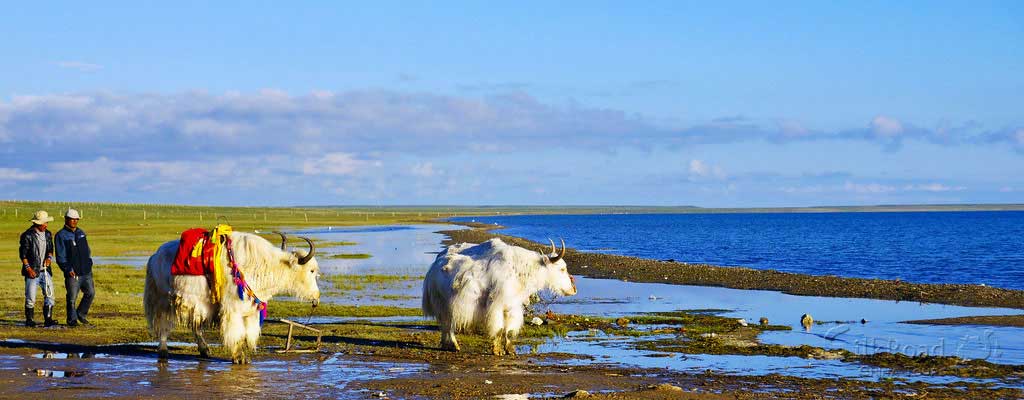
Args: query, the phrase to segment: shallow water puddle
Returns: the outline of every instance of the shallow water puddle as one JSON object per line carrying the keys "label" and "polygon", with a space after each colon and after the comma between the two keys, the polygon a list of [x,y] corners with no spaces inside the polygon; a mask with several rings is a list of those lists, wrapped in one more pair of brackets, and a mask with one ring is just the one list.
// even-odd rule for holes
{"label": "shallow water puddle", "polygon": [[[744,290],[710,287],[625,282],[614,280],[577,278],[578,295],[570,298],[557,298],[547,305],[553,312],[592,315],[618,316],[649,312],[706,309],[732,310],[720,315],[742,318],[751,323],[756,323],[760,317],[767,317],[771,323],[792,326],[793,331],[769,331],[759,336],[764,343],[795,345],[805,344],[827,348],[841,348],[861,354],[868,354],[885,351],[916,355],[924,352],[930,355],[951,355],[1000,363],[1024,364],[1024,329],[1011,327],[917,325],[900,323],[909,320],[977,315],[1001,315],[1024,314],[1022,310],[1002,308],[981,308],[865,299],[798,296],[769,291]],[[858,321],[865,319],[866,323],[829,323],[811,326],[811,332],[804,332],[798,321],[803,313],[811,314],[816,321]]]}
{"label": "shallow water puddle", "polygon": [[[892,370],[833,360],[819,360],[793,357],[687,354],[664,353],[634,349],[632,342],[635,338],[606,335],[602,333],[574,332],[565,337],[552,340],[537,346],[521,346],[517,349],[522,353],[565,353],[591,356],[591,359],[553,360],[549,364],[619,364],[644,368],[660,368],[695,373],[700,373],[709,370],[719,373],[743,375],[762,375],[775,374],[828,379],[842,378],[875,381],[885,378],[896,378],[940,384],[960,381],[987,382],[983,380],[976,380],[954,377],[936,376],[896,372]],[[654,335],[641,340],[655,340],[675,337],[671,335]]]}
{"label": "shallow water puddle", "polygon": [[[21,356],[0,357],[0,375],[11,377],[11,372],[26,377],[40,378],[44,380],[27,382],[26,391],[30,392],[71,385],[95,396],[167,395],[173,396],[184,387],[202,387],[210,397],[260,396],[274,398],[299,396],[306,397],[320,393],[328,393],[343,398],[362,398],[366,396],[346,393],[344,389],[350,382],[398,377],[427,371],[427,365],[420,363],[371,362],[347,359],[338,354],[310,354],[296,357],[270,358],[266,355],[259,356],[253,364],[242,366],[234,365],[226,360],[201,360],[173,358],[162,362],[152,355],[97,355],[91,358],[78,358],[76,353],[53,353],[51,358],[44,353]],[[67,384],[62,380],[45,380],[47,378],[67,378]]]}
{"label": "shallow water puddle", "polygon": [[99,353],[72,353],[50,352],[43,352],[45,353],[35,354],[32,356],[33,358],[48,359],[79,359],[102,358],[106,358],[109,356],[107,354]]}
{"label": "shallow water puddle", "polygon": [[463,227],[434,224],[417,225],[353,227],[343,227],[308,229],[289,232],[289,234],[310,236],[325,241],[341,241],[356,242],[354,245],[342,246],[332,249],[346,253],[362,253],[371,254],[369,259],[340,259],[318,258],[322,272],[326,274],[381,274],[423,276],[429,268],[441,247],[440,242],[444,239],[444,235],[437,234],[436,231],[458,229]]}
{"label": "shallow water puddle", "polygon": [[57,370],[39,369],[35,369],[36,376],[43,377],[63,378],[68,377],[81,377],[86,375],[86,371],[69,371]]}

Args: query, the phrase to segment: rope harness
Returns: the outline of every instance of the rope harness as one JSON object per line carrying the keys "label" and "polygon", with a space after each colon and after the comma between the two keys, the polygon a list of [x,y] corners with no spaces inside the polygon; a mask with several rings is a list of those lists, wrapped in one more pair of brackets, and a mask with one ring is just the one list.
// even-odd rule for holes
{"label": "rope harness", "polygon": [[267,315],[267,303],[259,299],[247,283],[241,271],[238,266],[234,256],[232,242],[230,236],[224,235],[225,245],[227,253],[227,257],[230,265],[233,281],[237,288],[237,292],[240,299],[244,301],[247,294],[250,297],[253,303],[259,311],[260,319],[260,325],[262,325]]}

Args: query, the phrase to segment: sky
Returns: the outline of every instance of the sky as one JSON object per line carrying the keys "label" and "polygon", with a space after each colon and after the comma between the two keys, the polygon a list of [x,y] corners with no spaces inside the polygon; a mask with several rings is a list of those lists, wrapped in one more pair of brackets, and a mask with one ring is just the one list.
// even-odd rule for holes
{"label": "sky", "polygon": [[5,5],[0,19],[0,163],[0,199],[234,205],[686,205],[706,207],[755,207],[899,204],[1024,203],[1024,4],[1018,1],[678,2],[416,2],[215,2],[57,2]]}

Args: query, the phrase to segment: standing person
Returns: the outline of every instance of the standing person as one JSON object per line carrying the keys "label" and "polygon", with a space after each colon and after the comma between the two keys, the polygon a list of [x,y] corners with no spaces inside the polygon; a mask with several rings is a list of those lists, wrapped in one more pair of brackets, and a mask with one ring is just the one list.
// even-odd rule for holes
{"label": "standing person", "polygon": [[42,290],[44,297],[43,313],[45,326],[49,327],[58,324],[52,318],[52,311],[55,304],[51,265],[54,252],[53,236],[47,228],[49,222],[54,220],[45,210],[36,211],[31,221],[33,225],[20,235],[19,256],[22,263],[21,275],[25,278],[25,325],[29,327],[37,326],[34,320],[34,309],[38,287]]}
{"label": "standing person", "polygon": [[[86,318],[95,295],[92,271],[92,262],[90,249],[86,237],[86,233],[78,227],[80,216],[79,211],[69,208],[65,215],[65,225],[56,235],[56,259],[59,267],[64,273],[66,291],[67,323],[73,327],[79,324],[90,324]],[[82,301],[75,307],[79,290],[83,293]]]}

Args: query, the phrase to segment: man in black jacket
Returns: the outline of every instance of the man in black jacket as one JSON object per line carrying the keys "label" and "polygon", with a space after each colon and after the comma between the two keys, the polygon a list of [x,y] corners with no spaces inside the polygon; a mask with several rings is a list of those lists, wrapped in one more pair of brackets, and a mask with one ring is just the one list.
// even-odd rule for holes
{"label": "man in black jacket", "polygon": [[[57,264],[64,273],[66,291],[67,321],[68,325],[74,327],[80,323],[90,324],[86,318],[95,295],[92,272],[92,265],[91,252],[86,238],[86,234],[78,225],[80,215],[78,211],[69,208],[65,215],[65,226],[56,235],[55,243]],[[79,290],[83,293],[82,301],[75,307]]]}
{"label": "man in black jacket", "polygon": [[37,287],[42,290],[44,297],[43,313],[45,326],[49,327],[57,324],[52,317],[53,306],[55,305],[51,265],[54,252],[53,236],[47,228],[49,222],[54,220],[46,211],[41,210],[36,212],[31,220],[33,225],[20,235],[19,256],[22,263],[21,275],[25,278],[25,325],[29,327],[37,326],[34,320],[34,308],[36,299]]}

